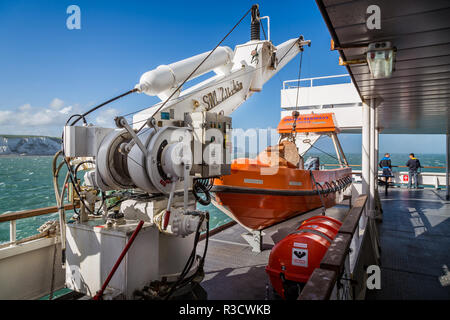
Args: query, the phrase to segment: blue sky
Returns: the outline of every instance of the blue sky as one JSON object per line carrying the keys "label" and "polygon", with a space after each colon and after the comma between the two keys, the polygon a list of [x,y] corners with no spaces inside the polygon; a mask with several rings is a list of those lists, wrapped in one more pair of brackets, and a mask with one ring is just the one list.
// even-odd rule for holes
{"label": "blue sky", "polygon": [[[130,89],[138,82],[141,74],[161,64],[168,64],[212,49],[255,1],[110,1],[61,1],[1,0],[0,5],[0,38],[2,42],[0,53],[0,133],[60,135],[62,126],[69,113],[87,110],[92,106]],[[261,15],[271,15],[271,37],[275,45],[303,34],[313,45],[305,50],[302,67],[302,78],[346,73],[346,69],[338,65],[338,53],[330,51],[330,35],[314,1],[310,0],[259,1]],[[255,95],[233,114],[233,128],[258,128],[275,127],[279,121],[281,80],[297,79],[298,57],[266,84],[262,92]],[[157,98],[136,94],[118,101],[89,118],[93,122],[105,125],[113,116],[134,111],[158,102]],[[249,40],[249,17],[231,35],[223,44],[231,47]],[[81,30],[70,30],[66,29],[67,6],[77,4],[81,10]],[[415,141],[434,152],[444,152],[443,136],[416,136]],[[360,137],[353,135],[343,137],[343,145],[356,150],[360,150]],[[388,144],[401,153],[406,138],[389,137]],[[435,146],[429,148],[431,138]]]}

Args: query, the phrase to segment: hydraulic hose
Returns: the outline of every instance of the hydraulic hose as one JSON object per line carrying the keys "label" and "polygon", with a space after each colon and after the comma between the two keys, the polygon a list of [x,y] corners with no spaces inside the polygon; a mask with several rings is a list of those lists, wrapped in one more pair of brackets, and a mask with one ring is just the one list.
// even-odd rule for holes
{"label": "hydraulic hose", "polygon": [[58,151],[54,156],[52,161],[53,181],[55,196],[58,208],[60,229],[61,243],[61,262],[64,269],[65,263],[65,252],[66,248],[65,229],[65,212],[63,202],[64,204],[64,196],[66,187],[69,177],[69,172],[67,173],[60,194],[59,191],[59,186],[58,181],[59,173],[61,169],[64,164],[63,160],[57,167],[57,159],[62,153],[62,151]]}
{"label": "hydraulic hose", "polygon": [[[207,187],[203,184],[202,183],[197,181],[194,185],[192,189],[192,191],[197,202],[198,201],[201,205],[205,206],[209,205],[211,202],[211,196],[209,192]],[[206,198],[207,199],[203,199],[202,197],[200,197],[199,193],[204,193]]]}

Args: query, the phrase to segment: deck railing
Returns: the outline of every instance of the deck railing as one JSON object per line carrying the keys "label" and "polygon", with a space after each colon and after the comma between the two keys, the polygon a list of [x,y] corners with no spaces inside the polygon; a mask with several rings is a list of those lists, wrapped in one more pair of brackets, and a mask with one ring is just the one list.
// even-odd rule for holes
{"label": "deck railing", "polygon": [[[418,173],[418,185],[425,187],[430,186],[437,190],[446,187],[447,183],[446,175],[445,170],[446,168],[442,166],[425,166],[421,168],[428,169],[435,169],[433,170],[423,170]],[[407,170],[399,171],[401,170],[392,171],[393,175],[391,181],[394,185],[399,186],[408,184],[409,178],[409,171]],[[348,165],[353,168],[352,174],[354,177],[356,182],[360,181],[362,173],[361,169],[361,165]],[[328,168],[337,167],[341,166],[338,164],[322,164],[321,167],[322,170]],[[378,175],[381,179],[382,173],[380,168],[378,168]],[[391,167],[404,168],[408,168],[405,166],[393,166]]]}
{"label": "deck railing", "polygon": [[[22,243],[28,241],[38,239],[47,236],[47,234],[39,234],[35,235],[22,239],[18,241],[16,234],[16,221],[22,219],[54,213],[58,212],[58,206],[50,206],[52,207],[47,207],[16,212],[3,214],[0,215],[0,223],[5,222],[10,222],[10,241],[6,243],[1,244],[0,248],[13,245]],[[73,210],[74,208],[73,204],[68,204],[64,206],[64,210]]]}
{"label": "deck railing", "polygon": [[[283,81],[283,89],[290,89],[299,87],[301,82],[309,82],[309,87],[313,87],[314,85],[314,81],[324,80],[325,79],[344,78],[348,77],[351,83],[351,78],[349,74],[342,74],[340,75],[336,75],[319,77],[307,78],[292,80],[287,80]],[[295,83],[297,85],[291,85],[291,83]]]}
{"label": "deck railing", "polygon": [[[350,253],[350,247],[353,238],[359,236],[358,231],[359,223],[367,201],[367,195],[360,195],[355,202],[354,206],[350,210],[345,218],[341,227],[337,235],[331,244],[321,262],[320,267],[315,269],[299,296],[299,300],[329,300],[336,285],[337,281],[341,278],[346,266],[346,261]],[[361,251],[356,254],[360,255]]]}
{"label": "deck railing", "polygon": [[[429,169],[446,169],[446,167],[440,166],[423,166],[420,168]],[[322,164],[322,166],[340,166],[340,164]],[[396,165],[392,165],[392,167],[405,168],[407,168],[407,166]],[[351,167],[360,167],[363,165],[348,165]]]}

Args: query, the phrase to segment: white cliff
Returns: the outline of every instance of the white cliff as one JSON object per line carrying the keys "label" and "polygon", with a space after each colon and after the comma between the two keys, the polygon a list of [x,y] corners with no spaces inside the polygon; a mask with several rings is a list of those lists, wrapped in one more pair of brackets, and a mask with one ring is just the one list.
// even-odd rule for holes
{"label": "white cliff", "polygon": [[61,144],[60,139],[51,137],[37,136],[20,136],[4,135],[0,135],[0,155],[52,155],[61,149]]}

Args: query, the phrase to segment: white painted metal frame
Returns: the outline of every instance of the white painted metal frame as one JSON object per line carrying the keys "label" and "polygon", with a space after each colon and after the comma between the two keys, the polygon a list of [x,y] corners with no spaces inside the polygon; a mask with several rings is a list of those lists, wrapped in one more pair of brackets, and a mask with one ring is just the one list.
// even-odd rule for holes
{"label": "white painted metal frame", "polygon": [[339,75],[335,75],[318,77],[308,78],[292,80],[287,80],[283,81],[283,90],[286,89],[293,88],[297,88],[297,86],[285,86],[289,83],[297,83],[307,81],[311,82],[310,83],[310,87],[313,87],[314,85],[314,81],[317,80],[335,78],[340,78],[347,77],[350,79],[350,83],[352,83],[351,79],[349,74],[341,74]]}
{"label": "white painted metal frame", "polygon": [[270,17],[268,16],[262,16],[264,17],[260,17],[260,20],[266,19],[267,21],[267,28],[268,30],[267,33],[268,31],[267,35],[267,39],[269,42],[271,38],[270,37]]}
{"label": "white painted metal frame", "polygon": [[[370,108],[367,103],[363,103],[363,115],[362,138],[362,194],[366,194],[369,195],[368,201],[370,202],[370,148],[371,148],[370,141]],[[367,209],[368,205],[366,205],[366,209],[363,215],[367,217]],[[364,227],[364,225],[360,225],[360,227]]]}
{"label": "white painted metal frame", "polygon": [[375,154],[375,160],[374,164],[375,170],[375,188],[377,192],[378,190],[378,173],[379,153],[379,128],[377,127],[378,117],[377,113],[375,111],[375,144],[374,148]]}
{"label": "white painted metal frame", "polygon": [[370,217],[374,217],[375,203],[375,196],[376,188],[375,188],[378,171],[377,168],[375,152],[376,147],[375,146],[375,128],[376,112],[376,108],[375,99],[371,98],[370,101],[370,151],[369,155],[370,161],[370,166],[369,189],[369,213],[368,211]]}

